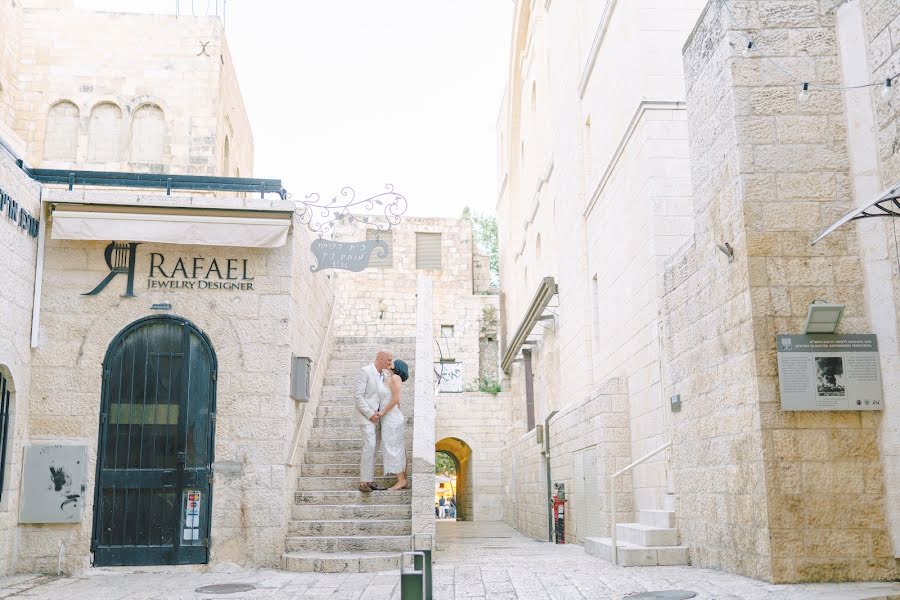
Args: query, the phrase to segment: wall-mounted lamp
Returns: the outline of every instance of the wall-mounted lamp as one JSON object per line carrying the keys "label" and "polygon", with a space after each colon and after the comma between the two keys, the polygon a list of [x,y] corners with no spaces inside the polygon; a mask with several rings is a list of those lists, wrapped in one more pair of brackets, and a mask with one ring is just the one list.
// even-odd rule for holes
{"label": "wall-mounted lamp", "polygon": [[728,262],[730,263],[734,261],[734,250],[732,246],[731,246],[729,242],[725,242],[724,244],[716,244],[717,248],[724,254],[728,257]]}
{"label": "wall-mounted lamp", "polygon": [[817,333],[834,334],[843,315],[844,305],[813,301],[809,306],[804,329],[805,333]]}
{"label": "wall-mounted lamp", "polygon": [[377,308],[379,312],[379,319],[383,318],[384,314],[388,309],[388,307],[384,301],[385,300],[379,300],[377,307]]}

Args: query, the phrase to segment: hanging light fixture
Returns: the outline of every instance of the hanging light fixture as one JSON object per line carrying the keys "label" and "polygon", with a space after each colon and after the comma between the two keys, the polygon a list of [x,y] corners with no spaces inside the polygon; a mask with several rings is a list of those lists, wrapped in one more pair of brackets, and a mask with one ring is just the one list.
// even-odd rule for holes
{"label": "hanging light fixture", "polygon": [[745,58],[749,58],[753,53],[753,43],[752,41],[748,41],[747,45],[744,49],[742,54]]}
{"label": "hanging light fixture", "polygon": [[798,97],[799,102],[803,103],[807,102],[810,96],[809,89],[809,82],[804,82],[800,93]]}
{"label": "hanging light fixture", "polygon": [[887,78],[884,82],[882,89],[881,96],[884,99],[889,99],[892,95],[892,78]]}

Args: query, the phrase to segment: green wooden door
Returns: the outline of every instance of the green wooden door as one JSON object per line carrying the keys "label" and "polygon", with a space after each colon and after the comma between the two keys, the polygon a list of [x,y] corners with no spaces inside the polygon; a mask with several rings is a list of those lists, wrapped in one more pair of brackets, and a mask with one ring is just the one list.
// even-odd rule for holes
{"label": "green wooden door", "polygon": [[103,366],[103,380],[92,542],[95,565],[151,565],[208,563],[215,405],[216,358],[207,337],[188,321],[173,316],[154,316],[139,320],[125,328],[110,344]]}

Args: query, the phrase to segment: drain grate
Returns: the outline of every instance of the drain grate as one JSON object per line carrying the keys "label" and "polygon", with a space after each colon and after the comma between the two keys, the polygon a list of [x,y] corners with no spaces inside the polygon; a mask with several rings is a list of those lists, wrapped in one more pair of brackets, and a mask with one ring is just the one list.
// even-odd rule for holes
{"label": "drain grate", "polygon": [[196,589],[195,592],[207,594],[229,594],[252,591],[252,590],[256,589],[254,585],[243,583],[232,583],[228,584],[215,584],[203,586]]}
{"label": "drain grate", "polygon": [[651,591],[638,593],[626,596],[627,600],[687,600],[696,596],[696,592],[681,590],[662,590],[660,591]]}

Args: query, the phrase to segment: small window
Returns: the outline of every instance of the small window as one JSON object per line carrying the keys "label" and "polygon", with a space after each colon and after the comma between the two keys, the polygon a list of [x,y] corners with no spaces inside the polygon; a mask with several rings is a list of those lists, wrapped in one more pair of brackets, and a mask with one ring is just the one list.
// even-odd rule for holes
{"label": "small window", "polygon": [[454,336],[454,325],[441,325],[441,337],[449,338]]}
{"label": "small window", "polygon": [[7,450],[11,416],[11,393],[9,389],[8,381],[4,375],[0,372],[0,502],[3,498],[3,491],[5,483],[6,466],[8,461]]}
{"label": "small window", "polygon": [[392,231],[380,231],[373,229],[366,230],[366,240],[374,240],[378,239],[387,243],[388,249],[386,255],[382,257],[381,254],[382,250],[377,248],[371,253],[368,265],[371,268],[393,268],[393,248]]}
{"label": "small window", "polygon": [[416,234],[416,269],[426,269],[437,270],[441,269],[441,233],[422,233],[420,232]]}

